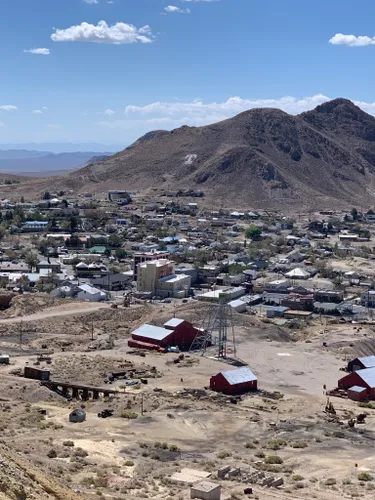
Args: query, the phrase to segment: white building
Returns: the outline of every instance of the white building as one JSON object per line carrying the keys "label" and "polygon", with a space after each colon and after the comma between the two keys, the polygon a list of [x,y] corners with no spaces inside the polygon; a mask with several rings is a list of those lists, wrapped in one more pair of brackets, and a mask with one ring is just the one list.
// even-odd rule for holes
{"label": "white building", "polygon": [[105,293],[98,289],[89,285],[85,284],[78,286],[78,291],[79,289],[77,296],[76,295],[77,300],[93,302],[97,302],[104,301],[106,298],[106,293]]}
{"label": "white building", "polygon": [[175,264],[167,259],[160,259],[141,263],[138,265],[137,274],[137,289],[141,292],[148,292],[155,296],[167,297],[182,298],[187,296],[191,285],[191,276],[184,274],[175,274],[174,270]]}

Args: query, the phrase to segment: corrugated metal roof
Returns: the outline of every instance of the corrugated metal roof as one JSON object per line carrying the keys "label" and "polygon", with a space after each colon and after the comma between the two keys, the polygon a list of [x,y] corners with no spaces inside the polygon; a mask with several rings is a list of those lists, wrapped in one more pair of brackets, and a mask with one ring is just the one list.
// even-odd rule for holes
{"label": "corrugated metal roof", "polygon": [[367,368],[375,367],[375,355],[370,355],[372,356],[362,357],[358,358],[359,361]]}
{"label": "corrugated metal roof", "polygon": [[360,370],[359,369],[356,373],[370,388],[375,388],[375,367],[371,367],[373,368],[368,368]]}
{"label": "corrugated metal roof", "polygon": [[177,318],[172,318],[163,325],[165,326],[176,327],[185,321],[185,320]]}
{"label": "corrugated metal roof", "polygon": [[257,380],[257,378],[248,367],[244,367],[238,369],[221,372],[222,376],[232,385],[240,384],[248,382]]}
{"label": "corrugated metal roof", "polygon": [[349,390],[353,392],[357,392],[360,393],[366,390],[366,388],[357,386],[354,386],[348,389]]}
{"label": "corrugated metal roof", "polygon": [[152,325],[146,324],[144,324],[136,330],[132,332],[132,335],[136,335],[156,340],[162,340],[166,337],[170,335],[171,335],[172,331],[164,328]]}

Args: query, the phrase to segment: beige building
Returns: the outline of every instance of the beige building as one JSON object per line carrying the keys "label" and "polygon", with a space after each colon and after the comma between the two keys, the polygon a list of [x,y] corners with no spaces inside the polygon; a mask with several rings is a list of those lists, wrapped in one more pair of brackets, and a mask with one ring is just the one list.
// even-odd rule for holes
{"label": "beige building", "polygon": [[191,280],[190,276],[182,274],[178,275],[174,274],[174,263],[166,259],[160,259],[151,261],[140,263],[137,270],[137,289],[141,292],[149,292],[156,296],[180,298],[186,297],[190,288]]}

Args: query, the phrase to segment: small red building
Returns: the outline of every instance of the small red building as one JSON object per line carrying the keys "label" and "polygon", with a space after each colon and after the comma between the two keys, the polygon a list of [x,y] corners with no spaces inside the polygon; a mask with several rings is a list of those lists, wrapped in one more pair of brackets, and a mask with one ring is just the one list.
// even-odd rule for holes
{"label": "small red building", "polygon": [[257,378],[248,367],[242,367],[242,368],[221,372],[210,378],[210,388],[215,391],[230,395],[240,394],[257,390]]}
{"label": "small red building", "polygon": [[164,350],[169,347],[177,347],[181,350],[188,350],[193,342],[199,330],[192,325],[191,323],[185,320],[177,318],[172,318],[161,327],[145,324],[140,327],[136,330],[132,332],[132,337],[128,342],[129,347],[136,347],[150,349],[155,349]]}
{"label": "small red building", "polygon": [[[366,388],[366,399],[375,399],[375,367],[352,372],[347,375],[338,381],[338,388],[350,391],[349,390],[355,387]],[[363,397],[363,395],[360,396]]]}
{"label": "small red building", "polygon": [[348,398],[355,401],[365,401],[367,398],[367,389],[363,387],[355,386],[348,389]]}

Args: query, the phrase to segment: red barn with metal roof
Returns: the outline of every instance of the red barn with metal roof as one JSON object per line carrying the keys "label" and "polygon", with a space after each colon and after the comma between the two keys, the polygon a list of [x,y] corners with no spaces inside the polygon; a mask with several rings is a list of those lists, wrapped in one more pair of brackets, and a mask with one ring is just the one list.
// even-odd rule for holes
{"label": "red barn with metal roof", "polygon": [[221,372],[210,378],[210,388],[215,391],[230,395],[234,395],[257,390],[257,378],[248,367],[242,367],[242,368]]}
{"label": "red barn with metal roof", "polygon": [[136,330],[132,332],[132,339],[127,342],[130,347],[135,347],[153,349],[157,348],[164,349],[170,347],[177,347],[182,350],[188,350],[197,335],[198,331],[191,323],[185,320],[177,318],[172,318],[164,324],[162,328],[154,325],[144,324]]}
{"label": "red barn with metal roof", "polygon": [[348,390],[354,387],[361,387],[366,388],[366,394],[368,398],[375,399],[375,367],[355,371],[347,375],[338,381],[338,388]]}

